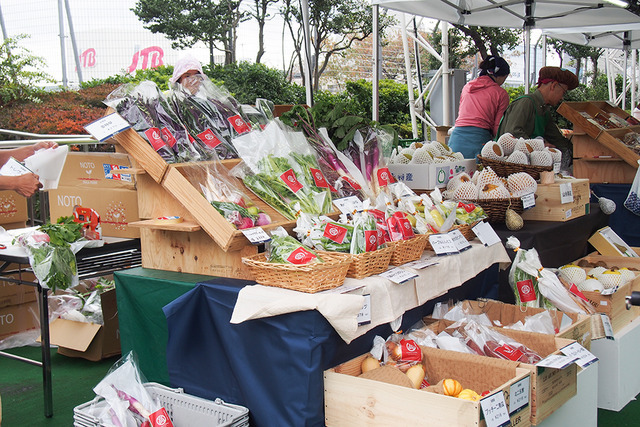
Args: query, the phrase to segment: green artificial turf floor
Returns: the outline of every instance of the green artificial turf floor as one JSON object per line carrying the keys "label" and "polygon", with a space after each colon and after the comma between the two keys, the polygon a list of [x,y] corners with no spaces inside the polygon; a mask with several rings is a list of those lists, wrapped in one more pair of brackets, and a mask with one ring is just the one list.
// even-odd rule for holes
{"label": "green artificial turf floor", "polygon": [[[42,371],[39,367],[6,358],[0,356],[0,395],[2,402],[2,427],[44,426],[51,427],[69,427],[73,425],[73,408],[94,398],[92,389],[104,376],[112,365],[119,359],[116,357],[98,362],[92,362],[82,359],[69,358],[58,354],[52,349],[53,410],[55,415],[51,418],[45,418],[43,404]],[[640,425],[640,401],[634,399],[620,412],[598,410],[598,426],[633,427]],[[40,347],[23,347],[6,351],[20,356],[40,360]]]}

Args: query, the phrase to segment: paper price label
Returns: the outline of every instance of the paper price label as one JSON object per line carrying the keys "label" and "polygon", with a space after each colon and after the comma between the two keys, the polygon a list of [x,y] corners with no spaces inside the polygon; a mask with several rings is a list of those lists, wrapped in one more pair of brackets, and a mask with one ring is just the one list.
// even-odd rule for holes
{"label": "paper price label", "polygon": [[490,224],[486,222],[482,221],[472,228],[472,230],[483,244],[487,247],[500,242],[500,238]]}
{"label": "paper price label", "polygon": [[457,229],[456,229],[446,233],[451,239],[455,245],[458,251],[462,252],[462,251],[472,248],[470,244],[461,232]]}
{"label": "paper price label", "polygon": [[379,274],[379,276],[383,277],[393,282],[398,284],[402,284],[407,282],[419,276],[416,273],[396,267]]}
{"label": "paper price label", "polygon": [[481,406],[487,427],[499,427],[509,425],[510,421],[508,409],[502,392],[498,392],[485,398],[480,401]]}
{"label": "paper price label", "polygon": [[545,367],[557,369],[563,369],[570,365],[579,359],[576,357],[557,355],[552,354],[548,356],[536,364],[536,366],[541,367]]}
{"label": "paper price label", "polygon": [[436,255],[442,255],[455,254],[459,252],[456,245],[448,234],[434,234],[429,236],[429,241],[431,244]]}
{"label": "paper price label", "polygon": [[28,168],[11,156],[8,161],[0,168],[0,176],[18,176],[30,173],[33,173]]}
{"label": "paper price label", "polygon": [[560,188],[561,204],[572,203],[573,203],[574,199],[574,197],[572,189],[572,184],[570,182],[566,183],[560,184]]}
{"label": "paper price label", "polygon": [[361,211],[363,208],[362,201],[355,196],[349,196],[342,198],[333,200],[333,203],[340,212],[344,214],[349,214],[355,211]]}
{"label": "paper price label", "polygon": [[569,209],[565,212],[565,219],[569,219],[572,215],[572,211],[573,210]]}
{"label": "paper price label", "polygon": [[96,139],[101,142],[102,142],[131,127],[129,123],[117,113],[114,112],[84,126],[85,130],[89,133]]}
{"label": "paper price label", "polygon": [[[616,287],[605,289],[602,292],[601,290],[601,295],[611,295],[617,291],[618,287],[616,285]],[[601,305],[607,305],[602,303],[601,303]],[[606,301],[602,301],[605,303],[606,303]]]}
{"label": "paper price label", "polygon": [[529,376],[513,384],[510,388],[509,413],[512,414],[529,403],[530,385],[530,376]]}
{"label": "paper price label", "polygon": [[251,243],[255,245],[259,244],[264,243],[271,240],[271,237],[260,227],[255,227],[253,228],[240,230]]}
{"label": "paper price label", "polygon": [[410,262],[404,265],[408,267],[412,268],[416,270],[421,270],[431,266],[437,265],[440,263],[430,258],[426,258],[428,259],[422,259]]}
{"label": "paper price label", "polygon": [[560,350],[562,353],[569,357],[577,358],[576,364],[582,368],[584,368],[599,360],[595,355],[590,352],[577,342],[571,344],[566,346]]}
{"label": "paper price label", "polygon": [[370,294],[363,295],[364,299],[363,307],[360,311],[357,316],[358,326],[366,325],[371,323],[371,299]]}
{"label": "paper price label", "polygon": [[609,316],[603,313],[600,313],[603,326],[606,338],[609,339],[614,340],[614,333],[612,325]]}
{"label": "paper price label", "polygon": [[535,197],[534,193],[530,193],[521,197],[524,209],[528,209],[534,207],[535,207],[536,203],[535,202]]}

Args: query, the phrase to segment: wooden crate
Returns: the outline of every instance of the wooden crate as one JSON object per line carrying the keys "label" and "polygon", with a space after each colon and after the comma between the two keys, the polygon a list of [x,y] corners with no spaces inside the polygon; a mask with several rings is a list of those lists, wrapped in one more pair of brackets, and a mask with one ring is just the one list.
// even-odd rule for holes
{"label": "wooden crate", "polygon": [[[387,383],[358,377],[362,360],[366,354],[324,372],[325,426],[349,426],[360,425],[375,426],[427,424],[437,426],[445,425],[468,426],[486,426],[479,402],[475,402]],[[459,380],[464,387],[478,390],[479,393],[489,389],[492,395],[499,392],[504,393],[506,405],[515,400],[515,393],[521,386],[531,383],[531,374],[529,370],[517,367],[519,363],[496,359],[480,358],[476,356],[425,347],[421,347],[423,352],[428,381],[434,384],[445,378],[454,378]],[[527,404],[510,413],[511,425],[526,426],[530,425],[530,404]]]}
{"label": "wooden crate", "polygon": [[[535,365],[519,362],[519,366],[530,370],[532,374],[531,411],[531,424],[538,424],[566,402],[577,393],[577,365],[573,364],[562,369],[539,368]],[[536,333],[500,328],[492,328],[504,335],[510,337],[534,351],[543,358],[553,354],[561,354],[560,349],[574,342],[574,340]],[[455,322],[439,320],[427,325],[429,329],[433,330],[437,335]],[[489,357],[473,355],[473,357],[484,359],[493,359]]]}
{"label": "wooden crate", "polygon": [[632,183],[636,173],[636,169],[619,159],[573,159],[573,175],[578,178],[585,178],[594,183],[627,184]]}
{"label": "wooden crate", "polygon": [[[579,217],[586,214],[590,196],[589,179],[556,179],[554,183],[550,184],[538,184],[536,192],[536,205],[532,208],[526,210],[521,214],[524,220],[556,221],[565,221]],[[561,185],[571,184],[573,196],[573,202],[562,203]]]}
{"label": "wooden crate", "polygon": [[[206,173],[207,162],[168,164],[131,128],[114,136],[118,144],[136,161],[139,216],[145,220],[129,224],[141,228],[142,265],[146,268],[246,279],[253,277],[240,258],[258,253],[257,247],[251,244],[246,237],[223,217],[190,182],[187,177]],[[291,232],[297,222],[288,220],[257,197],[238,180],[236,184],[251,200],[258,207],[271,217],[272,223],[261,227],[268,231],[280,226]],[[157,217],[180,216],[185,220],[179,224],[157,221]],[[238,164],[239,160],[222,160],[220,164],[229,169]],[[337,212],[330,216],[337,217]]]}

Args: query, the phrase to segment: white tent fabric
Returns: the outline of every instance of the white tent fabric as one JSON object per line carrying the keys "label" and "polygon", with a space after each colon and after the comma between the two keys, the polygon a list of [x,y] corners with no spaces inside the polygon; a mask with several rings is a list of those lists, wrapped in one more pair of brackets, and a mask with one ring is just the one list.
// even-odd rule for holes
{"label": "white tent fabric", "polygon": [[587,27],[552,29],[543,31],[543,34],[553,38],[566,41],[575,44],[601,48],[608,48],[621,49],[625,47],[625,38],[630,49],[640,49],[640,21],[634,24],[610,25]]}

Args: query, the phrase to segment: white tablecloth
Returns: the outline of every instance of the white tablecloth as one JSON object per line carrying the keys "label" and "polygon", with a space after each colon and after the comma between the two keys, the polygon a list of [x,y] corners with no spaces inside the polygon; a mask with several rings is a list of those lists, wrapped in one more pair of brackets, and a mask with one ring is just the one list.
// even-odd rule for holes
{"label": "white tablecloth", "polygon": [[[476,241],[471,248],[459,254],[437,257],[433,252],[425,251],[423,259],[431,258],[439,263],[421,270],[402,267],[415,272],[420,276],[403,284],[397,284],[378,275],[359,280],[347,278],[342,288],[348,290],[344,293],[340,293],[335,290],[311,294],[279,288],[260,285],[245,286],[240,292],[230,322],[236,324],[249,320],[277,315],[286,313],[316,309],[326,318],[347,343],[377,326],[395,320],[407,311],[441,295],[467,281],[495,263],[510,263],[510,259],[503,245],[499,243],[486,247]],[[357,316],[363,306],[366,293],[371,297],[371,324],[358,326]]]}

